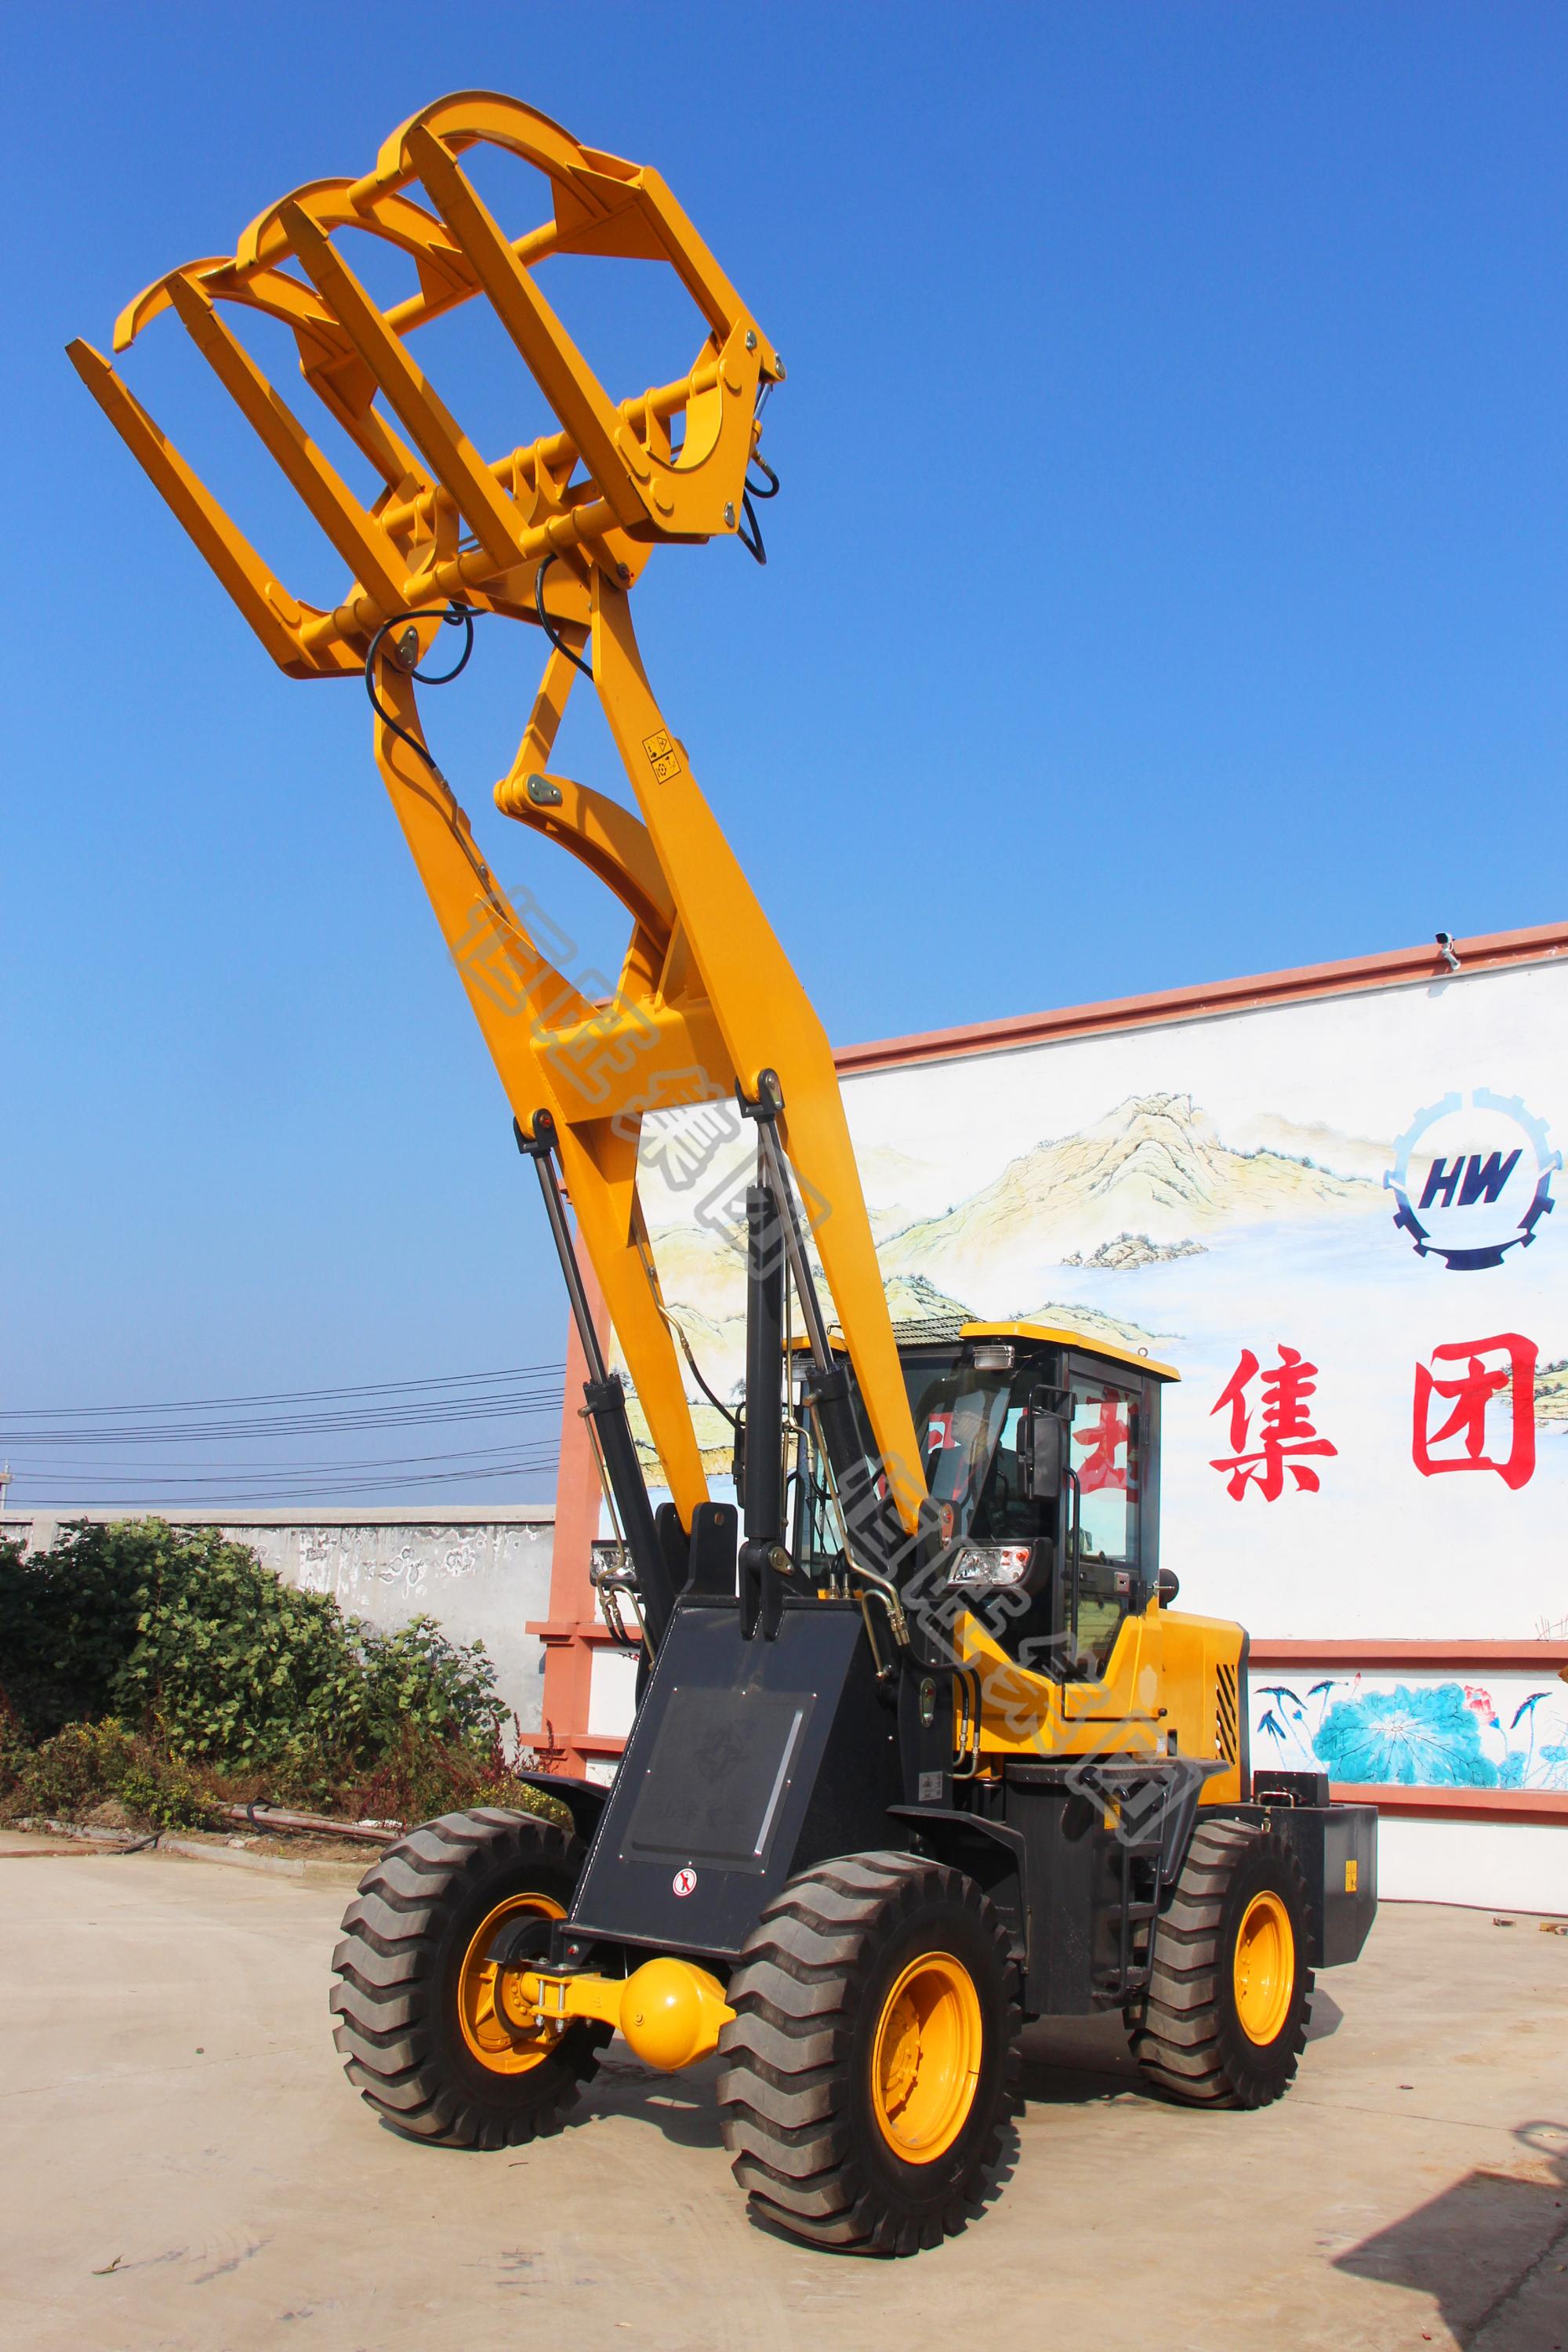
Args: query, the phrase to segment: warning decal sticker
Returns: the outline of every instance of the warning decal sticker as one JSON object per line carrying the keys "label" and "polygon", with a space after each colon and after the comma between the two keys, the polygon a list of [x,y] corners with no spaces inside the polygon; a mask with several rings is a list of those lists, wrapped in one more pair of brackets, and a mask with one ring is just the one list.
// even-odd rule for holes
{"label": "warning decal sticker", "polygon": [[681,761],[667,730],[661,730],[643,740],[643,747],[651,765],[656,781],[662,783],[683,772]]}

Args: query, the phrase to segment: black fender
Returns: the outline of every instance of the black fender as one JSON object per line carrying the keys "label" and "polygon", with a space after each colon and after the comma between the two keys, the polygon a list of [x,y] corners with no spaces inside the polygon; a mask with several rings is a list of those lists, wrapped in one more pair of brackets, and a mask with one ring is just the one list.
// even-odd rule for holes
{"label": "black fender", "polygon": [[575,1832],[584,1844],[591,1843],[610,1791],[609,1786],[574,1776],[536,1770],[517,1772],[514,1776],[523,1786],[557,1800],[569,1810]]}
{"label": "black fender", "polygon": [[982,1888],[1002,1916],[1016,1960],[1023,1961],[1026,1955],[1026,1841],[1018,1829],[966,1811],[901,1803],[888,1808],[889,1816],[908,1830],[910,1850],[963,1871]]}

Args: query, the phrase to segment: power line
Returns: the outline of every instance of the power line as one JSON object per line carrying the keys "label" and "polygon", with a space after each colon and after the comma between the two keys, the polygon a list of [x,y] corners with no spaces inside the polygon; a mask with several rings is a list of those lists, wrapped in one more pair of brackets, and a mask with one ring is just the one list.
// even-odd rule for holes
{"label": "power line", "polygon": [[[557,1465],[554,1454],[542,1458],[520,1458],[489,1470],[455,1470],[375,1482],[396,1490],[459,1484],[468,1486],[553,1472]],[[283,1490],[302,1503],[364,1496],[366,1481],[339,1478],[321,1483],[293,1481]],[[279,1491],[277,1487],[258,1488],[228,1487],[202,1506],[216,1512],[234,1509],[248,1503],[262,1507],[279,1503]],[[29,1495],[26,1501],[12,1501],[12,1510],[56,1508],[79,1503],[89,1507],[102,1507],[76,1486],[61,1494]],[[122,1486],[109,1488],[109,1499],[148,1509],[167,1496],[166,1486],[155,1486],[145,1494],[128,1493]]]}
{"label": "power line", "polygon": [[292,1403],[419,1390],[434,1390],[548,1375],[563,1376],[564,1361],[552,1361],[486,1372],[343,1387],[200,1400],[178,1400],[168,1402],[84,1407],[0,1408],[0,1416],[15,1420],[43,1417],[62,1419],[83,1416],[225,1408],[252,1404]]}
{"label": "power line", "polygon": [[206,1423],[179,1422],[69,1429],[22,1427],[0,1420],[0,1446],[92,1446],[109,1444],[160,1444],[298,1435],[328,1435],[357,1430],[374,1431],[489,1420],[558,1409],[562,1399],[560,1384],[543,1388],[488,1395],[453,1405],[436,1400],[380,1412],[373,1410],[314,1415],[298,1414]]}
{"label": "power line", "polygon": [[[412,1470],[437,1464],[510,1461],[519,1450],[512,1446],[447,1451],[420,1456],[376,1457],[341,1462],[313,1462],[279,1463],[268,1461],[194,1465],[170,1462],[150,1474],[145,1464],[125,1465],[97,1463],[80,1475],[82,1483],[100,1484],[120,1477],[146,1483],[150,1475],[165,1485],[209,1485],[236,1477],[290,1478]],[[62,1465],[12,1465],[13,1478],[27,1482],[61,1474]],[[203,1475],[194,1477],[183,1474],[197,1467]],[[554,1448],[545,1442],[545,1449],[553,1455]]]}
{"label": "power line", "polygon": [[[0,1447],[29,1449],[193,1443],[335,1434],[485,1421],[556,1410],[561,1401],[564,1365],[538,1365],[500,1372],[441,1377],[426,1382],[402,1381],[314,1391],[278,1392],[247,1400],[217,1399],[160,1406],[0,1410]],[[337,1400],[331,1409],[279,1411],[264,1409],[310,1399]],[[377,1402],[355,1406],[350,1400],[374,1397]]]}
{"label": "power line", "polygon": [[547,1475],[557,1467],[552,1438],[519,1433],[510,1444],[349,1460],[213,1458],[210,1453],[125,1462],[117,1457],[130,1449],[248,1447],[287,1438],[313,1442],[338,1435],[447,1429],[499,1420],[513,1423],[561,1410],[564,1363],[540,1363],[485,1372],[153,1404],[0,1410],[0,1448],[22,1455],[10,1475],[12,1507],[92,1506],[96,1497],[145,1507],[161,1499],[206,1506],[311,1500]]}

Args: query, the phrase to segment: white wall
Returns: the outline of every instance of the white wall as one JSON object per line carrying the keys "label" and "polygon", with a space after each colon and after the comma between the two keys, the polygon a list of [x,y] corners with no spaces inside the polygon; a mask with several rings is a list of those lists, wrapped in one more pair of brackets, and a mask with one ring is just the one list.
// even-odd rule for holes
{"label": "white wall", "polygon": [[1494,1823],[1421,1819],[1384,1814],[1379,1823],[1380,1895],[1385,1899],[1445,1903],[1503,1912],[1520,1911],[1568,1917],[1568,1830],[1549,1823],[1518,1822]]}

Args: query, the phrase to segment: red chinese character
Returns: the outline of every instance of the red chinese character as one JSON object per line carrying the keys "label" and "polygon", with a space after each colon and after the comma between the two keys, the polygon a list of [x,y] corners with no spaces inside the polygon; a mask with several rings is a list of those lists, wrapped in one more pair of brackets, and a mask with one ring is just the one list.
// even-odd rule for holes
{"label": "red chinese character", "polygon": [[[1282,1494],[1287,1467],[1299,1491],[1318,1492],[1320,1477],[1301,1456],[1335,1456],[1338,1448],[1316,1433],[1306,1403],[1315,1392],[1317,1368],[1295,1349],[1278,1342],[1279,1365],[1260,1372],[1257,1356],[1244,1348],[1236,1370],[1210,1413],[1229,1408],[1232,1457],[1214,1461],[1210,1466],[1230,1473],[1226,1489],[1232,1499],[1241,1501],[1250,1483],[1270,1503]],[[1247,1393],[1255,1378],[1259,1378],[1263,1407],[1256,1450],[1250,1452],[1252,1407]]]}
{"label": "red chinese character", "polygon": [[1121,1410],[1121,1400],[1108,1394],[1100,1400],[1098,1420],[1084,1429],[1073,1432],[1073,1444],[1089,1449],[1078,1473],[1082,1493],[1103,1489],[1128,1490],[1128,1471],[1125,1464],[1118,1465],[1117,1454],[1128,1444],[1129,1423]]}
{"label": "red chinese character", "polygon": [[[1413,1459],[1421,1475],[1494,1470],[1510,1489],[1518,1489],[1531,1477],[1535,1464],[1534,1380],[1538,1351],[1534,1343],[1516,1333],[1501,1333],[1479,1340],[1442,1345],[1432,1350],[1431,1363],[1416,1366],[1414,1399]],[[1510,1448],[1506,1459],[1499,1460],[1486,1451],[1489,1407],[1506,1394],[1510,1424]],[[1453,1409],[1439,1427],[1432,1427],[1435,1398],[1449,1402]],[[1436,1378],[1436,1368],[1445,1365],[1464,1367],[1454,1379]],[[1459,1450],[1435,1457],[1433,1447],[1457,1442]]]}

